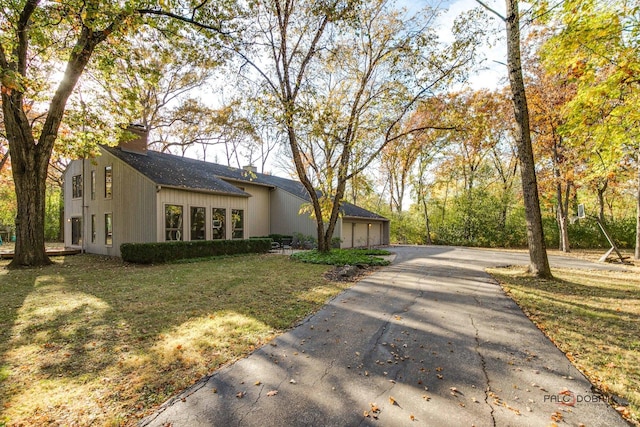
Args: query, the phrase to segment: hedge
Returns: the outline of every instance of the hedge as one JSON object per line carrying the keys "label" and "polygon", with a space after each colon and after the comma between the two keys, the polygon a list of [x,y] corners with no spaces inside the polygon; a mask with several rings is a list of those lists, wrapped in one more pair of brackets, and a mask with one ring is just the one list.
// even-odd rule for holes
{"label": "hedge", "polygon": [[153,243],[124,243],[120,247],[122,259],[127,262],[144,264],[161,263],[183,259],[250,253],[267,253],[271,248],[271,239],[267,238],[254,238],[243,240],[212,240],[190,241],[177,241]]}

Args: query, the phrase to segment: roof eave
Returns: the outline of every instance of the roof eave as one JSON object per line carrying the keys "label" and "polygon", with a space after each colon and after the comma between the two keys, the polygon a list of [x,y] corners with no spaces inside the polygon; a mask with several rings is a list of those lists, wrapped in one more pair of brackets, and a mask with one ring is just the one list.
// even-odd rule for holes
{"label": "roof eave", "polygon": [[240,193],[234,193],[222,191],[206,189],[183,186],[180,186],[161,184],[156,183],[157,189],[158,191],[163,188],[201,193],[216,195],[230,196],[239,197],[243,197],[248,198],[252,196],[248,193],[244,192]]}

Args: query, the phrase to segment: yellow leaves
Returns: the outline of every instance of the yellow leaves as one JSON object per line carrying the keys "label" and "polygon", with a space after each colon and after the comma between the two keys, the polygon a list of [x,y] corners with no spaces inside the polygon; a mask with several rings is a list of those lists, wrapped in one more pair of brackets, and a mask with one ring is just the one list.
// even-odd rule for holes
{"label": "yellow leaves", "polygon": [[370,410],[367,410],[363,411],[363,416],[366,418],[370,418],[377,419],[380,412],[380,408],[374,403],[370,403]]}
{"label": "yellow leaves", "polygon": [[389,401],[391,405],[395,406],[399,406],[397,402],[393,396],[389,396]]}

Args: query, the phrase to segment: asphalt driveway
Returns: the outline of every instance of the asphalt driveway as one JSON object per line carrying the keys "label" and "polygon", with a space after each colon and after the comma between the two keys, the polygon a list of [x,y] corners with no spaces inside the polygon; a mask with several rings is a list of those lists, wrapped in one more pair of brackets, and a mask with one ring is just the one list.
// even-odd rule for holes
{"label": "asphalt driveway", "polygon": [[[484,270],[487,266],[527,264],[527,254],[463,248],[400,246],[390,249],[397,254],[393,264],[359,282],[300,325],[244,359],[217,371],[165,404],[157,413],[142,421],[142,426],[347,426],[368,425],[391,426],[545,426],[552,424],[578,426],[628,426],[626,422],[591,389],[591,385],[556,347],[536,328]],[[550,257],[551,264],[577,268],[610,268],[602,265],[569,258]]]}

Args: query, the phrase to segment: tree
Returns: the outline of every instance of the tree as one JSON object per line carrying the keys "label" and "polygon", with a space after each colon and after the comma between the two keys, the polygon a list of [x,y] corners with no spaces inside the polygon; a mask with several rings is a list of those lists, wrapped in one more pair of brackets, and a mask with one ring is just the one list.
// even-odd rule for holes
{"label": "tree", "polygon": [[[142,15],[162,16],[199,25],[217,34],[226,34],[221,25],[228,10],[218,3],[215,8],[196,7],[189,18],[160,9],[144,9],[133,3],[127,3],[43,2],[39,0],[26,0],[3,4],[0,20],[3,30],[0,36],[0,73],[3,119],[10,152],[17,202],[16,232],[17,238],[14,259],[9,266],[44,265],[50,263],[44,248],[44,226],[47,172],[51,155],[58,137],[68,101],[94,54],[108,55],[107,42],[121,41],[123,35],[142,25]],[[60,64],[66,64],[55,90],[47,79],[58,71]],[[35,120],[29,120],[28,114],[34,110],[40,111]],[[213,24],[198,24],[199,18]]]}
{"label": "tree", "polygon": [[420,129],[404,130],[403,123],[419,101],[438,85],[453,77],[455,71],[469,62],[473,36],[444,53],[440,52],[432,31],[423,21],[407,19],[387,0],[318,2],[303,3],[274,0],[265,4],[259,12],[257,36],[267,48],[268,57],[251,52],[241,52],[242,59],[252,66],[270,92],[281,124],[287,135],[288,145],[298,177],[311,198],[309,209],[316,222],[319,251],[329,251],[331,239],[340,211],[340,202],[344,197],[347,183],[372,163],[387,144]]}
{"label": "tree", "polygon": [[552,277],[547,255],[543,229],[534,159],[531,141],[526,93],[523,78],[520,49],[520,18],[518,4],[518,0],[506,0],[506,13],[504,17],[487,6],[479,0],[475,0],[494,13],[506,23],[507,51],[507,62],[516,124],[515,129],[515,138],[518,151],[527,228],[527,238],[530,258],[529,273],[536,277],[548,279]]}
{"label": "tree", "polygon": [[543,47],[542,53],[545,66],[553,72],[566,73],[577,86],[576,95],[567,108],[567,119],[566,134],[583,144],[588,142],[596,156],[593,164],[601,171],[596,190],[604,192],[608,186],[608,175],[618,172],[616,168],[632,158],[636,163],[637,179],[636,193],[636,259],[640,259],[640,172],[639,115],[640,105],[639,86],[640,82],[639,25],[640,6],[637,1],[615,0],[606,2],[569,0],[562,3],[562,7],[548,11],[558,29]]}
{"label": "tree", "polygon": [[[528,95],[528,105],[530,113],[532,127],[539,156],[544,159],[550,159],[547,179],[543,181],[553,185],[549,190],[555,199],[556,220],[559,231],[559,249],[564,252],[570,252],[570,246],[568,229],[569,221],[569,202],[577,187],[577,177],[578,163],[583,160],[584,144],[571,144],[571,138],[563,136],[563,129],[566,125],[566,116],[565,107],[575,95],[575,86],[562,74],[546,72],[539,62],[537,53],[532,53],[528,63],[527,83]],[[542,166],[543,173],[547,169]]]}

